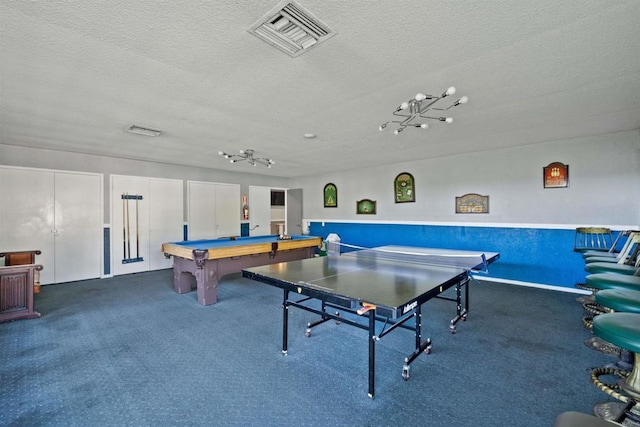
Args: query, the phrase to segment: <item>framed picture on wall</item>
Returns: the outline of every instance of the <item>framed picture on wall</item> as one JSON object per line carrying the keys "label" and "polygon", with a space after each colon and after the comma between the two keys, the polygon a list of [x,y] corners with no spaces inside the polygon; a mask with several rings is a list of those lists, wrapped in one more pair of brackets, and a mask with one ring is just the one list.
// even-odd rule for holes
{"label": "framed picture on wall", "polygon": [[415,202],[415,198],[414,177],[410,173],[404,172],[397,175],[394,181],[395,204],[396,203]]}
{"label": "framed picture on wall", "polygon": [[473,193],[469,193],[456,198],[455,214],[466,214],[485,213],[489,213],[489,196],[483,196],[479,194]]}
{"label": "framed picture on wall", "polygon": [[359,214],[368,214],[375,215],[376,213],[376,201],[375,201],[368,199],[363,199],[361,200],[356,202],[357,204],[356,213]]}
{"label": "framed picture on wall", "polygon": [[560,162],[552,162],[547,166],[543,168],[543,182],[544,188],[564,188],[568,187],[569,177],[569,165],[566,165]]}
{"label": "framed picture on wall", "polygon": [[331,207],[338,207],[338,197],[337,193],[338,191],[336,185],[332,183],[329,183],[325,185],[323,193],[324,197],[324,208]]}

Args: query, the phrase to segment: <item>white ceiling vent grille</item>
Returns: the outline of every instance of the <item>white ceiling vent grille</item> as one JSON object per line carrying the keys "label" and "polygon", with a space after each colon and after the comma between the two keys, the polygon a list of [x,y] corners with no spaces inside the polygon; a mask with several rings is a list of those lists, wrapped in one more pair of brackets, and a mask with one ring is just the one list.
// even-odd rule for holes
{"label": "white ceiling vent grille", "polygon": [[297,3],[289,1],[285,1],[267,14],[253,25],[248,31],[261,39],[293,57],[297,57],[311,48],[335,35],[335,32],[330,29],[321,21]]}
{"label": "white ceiling vent grille", "polygon": [[163,134],[164,132],[165,131],[145,127],[136,125],[130,125],[126,130],[126,132],[153,137],[157,137]]}

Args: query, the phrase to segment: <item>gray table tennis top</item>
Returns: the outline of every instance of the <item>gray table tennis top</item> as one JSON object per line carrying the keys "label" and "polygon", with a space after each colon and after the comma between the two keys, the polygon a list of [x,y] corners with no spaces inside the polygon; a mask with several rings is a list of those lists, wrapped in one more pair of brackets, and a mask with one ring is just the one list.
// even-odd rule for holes
{"label": "gray table tennis top", "polygon": [[[318,257],[296,261],[250,268],[243,270],[245,276],[277,286],[302,293],[313,292],[351,301],[364,302],[387,308],[388,312],[399,313],[402,306],[408,307],[414,302],[422,303],[447,288],[465,279],[469,271],[475,267],[482,251],[468,251],[400,246],[386,246],[374,248],[396,252],[450,255],[468,256],[469,264],[465,267],[451,267],[360,256],[357,251],[334,256]],[[483,252],[488,265],[499,257],[498,253]]]}

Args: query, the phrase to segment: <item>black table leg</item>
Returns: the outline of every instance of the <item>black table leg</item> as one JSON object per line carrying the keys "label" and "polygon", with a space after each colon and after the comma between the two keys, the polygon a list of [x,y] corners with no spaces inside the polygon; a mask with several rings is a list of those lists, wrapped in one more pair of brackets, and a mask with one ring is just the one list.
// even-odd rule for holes
{"label": "black table leg", "polygon": [[288,312],[289,308],[288,303],[288,297],[289,291],[285,289],[283,292],[283,336],[282,353],[287,356],[288,346]]}
{"label": "black table leg", "polygon": [[418,305],[415,310],[414,316],[415,318],[415,349],[412,354],[405,358],[403,367],[402,372],[402,377],[408,382],[409,376],[410,365],[423,351],[425,354],[429,354],[432,344],[430,337],[425,341],[422,340],[421,325],[421,318],[422,320],[421,310],[422,306]]}
{"label": "black table leg", "polygon": [[368,396],[372,399],[374,398],[375,380],[375,341],[377,338],[375,335],[375,310],[369,310],[369,352],[369,387]]}

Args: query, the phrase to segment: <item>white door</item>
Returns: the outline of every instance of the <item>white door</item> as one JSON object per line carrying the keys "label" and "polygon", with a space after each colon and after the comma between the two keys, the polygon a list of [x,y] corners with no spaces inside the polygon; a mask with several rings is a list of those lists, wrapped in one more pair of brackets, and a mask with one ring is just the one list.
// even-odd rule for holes
{"label": "white door", "polygon": [[172,260],[165,257],[161,250],[162,243],[169,242],[183,241],[183,181],[179,180],[157,179],[149,179],[149,225],[149,242],[150,246],[149,251],[149,261],[151,270],[171,268],[172,264]]}
{"label": "white door", "polygon": [[215,204],[216,238],[234,236],[239,236],[241,233],[240,227],[241,205],[240,186],[235,184],[216,184]]}
{"label": "white door", "polygon": [[41,250],[41,255],[36,256],[36,263],[44,266],[40,276],[41,284],[55,283],[55,259],[54,232],[55,228],[54,211],[54,173],[50,171],[42,171],[26,169],[0,168],[0,188],[2,188],[2,199],[0,203],[0,251]]}
{"label": "white door", "polygon": [[55,172],[55,179],[55,276],[56,283],[88,279],[100,277],[103,253],[102,210],[102,180],[100,175],[80,174]]}
{"label": "white door", "polygon": [[250,221],[249,228],[249,232],[250,236],[270,235],[271,219],[271,188],[267,187],[249,186],[249,198],[248,202],[249,206],[249,217]]}
{"label": "white door", "polygon": [[209,239],[216,236],[216,185],[213,183],[189,181],[187,185],[188,191],[188,240],[192,240]]}
{"label": "white door", "polygon": [[286,209],[286,234],[295,235],[303,235],[302,222],[302,189],[289,189],[286,193],[285,205]]}
{"label": "white door", "polygon": [[3,201],[0,205],[0,246],[3,251],[40,250],[42,254],[36,257],[36,262],[44,267],[40,276],[41,284],[49,284],[100,277],[103,253],[102,234],[102,182],[101,175],[31,169],[7,168],[0,168],[0,188],[3,188]]}

